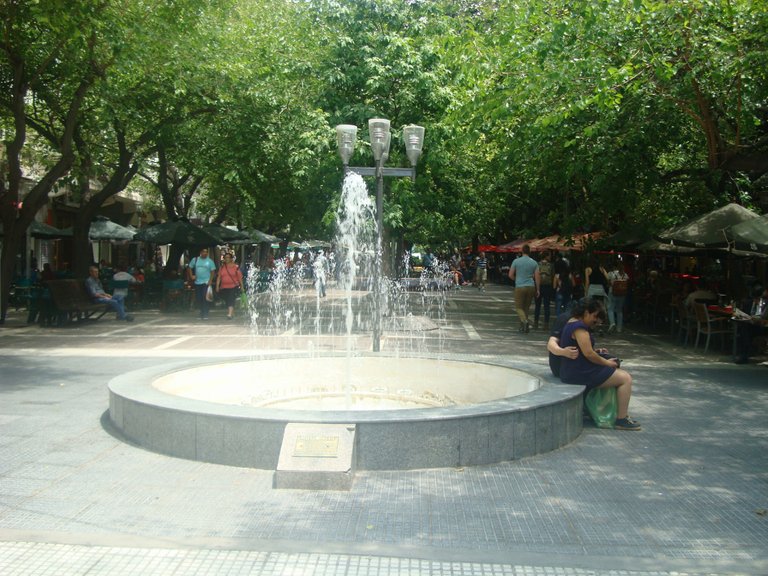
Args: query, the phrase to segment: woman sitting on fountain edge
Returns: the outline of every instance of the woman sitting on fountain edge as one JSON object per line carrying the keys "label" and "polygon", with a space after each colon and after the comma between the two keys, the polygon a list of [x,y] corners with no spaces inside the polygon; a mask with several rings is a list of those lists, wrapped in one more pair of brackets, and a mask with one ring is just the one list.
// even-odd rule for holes
{"label": "woman sitting on fountain edge", "polygon": [[560,376],[562,382],[586,386],[586,393],[595,388],[616,388],[618,404],[617,420],[614,427],[618,429],[636,431],[641,429],[640,424],[628,417],[628,409],[632,388],[632,377],[626,370],[620,369],[618,359],[603,356],[594,349],[594,338],[591,331],[599,325],[605,312],[601,302],[592,298],[585,298],[574,306],[571,317],[563,329],[559,343],[562,348],[577,346],[579,353],[574,359],[565,356],[561,357]]}

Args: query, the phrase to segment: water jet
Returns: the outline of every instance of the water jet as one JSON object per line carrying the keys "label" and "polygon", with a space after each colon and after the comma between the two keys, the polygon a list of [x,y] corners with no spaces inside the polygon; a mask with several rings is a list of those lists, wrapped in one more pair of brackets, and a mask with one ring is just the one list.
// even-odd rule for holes
{"label": "water jet", "polygon": [[[325,286],[315,294],[303,284],[304,272],[278,265],[268,290],[258,295],[251,286],[251,326],[255,334],[284,337],[291,348],[299,334],[317,339],[308,349],[291,353],[264,353],[225,363],[182,362],[135,371],[116,377],[109,384],[111,421],[125,438],[143,447],[172,456],[229,465],[269,469],[278,467],[288,428],[298,423],[354,430],[350,469],[386,470],[479,465],[512,460],[556,449],[574,440],[582,430],[581,388],[542,383],[521,359],[450,354],[441,349],[440,324],[445,321],[445,290],[429,289],[444,280],[438,267],[422,279],[427,290],[416,292],[403,289],[401,284],[381,277],[381,241],[372,204],[361,176],[350,173],[345,180],[338,215],[337,259],[334,275],[339,298],[325,297]],[[315,437],[293,438],[293,456],[325,458],[322,432]],[[370,332],[373,352],[361,351],[359,344]],[[429,339],[424,335],[433,330],[439,337]],[[342,341],[343,349],[326,348]],[[438,351],[428,350],[430,343],[437,343]]]}

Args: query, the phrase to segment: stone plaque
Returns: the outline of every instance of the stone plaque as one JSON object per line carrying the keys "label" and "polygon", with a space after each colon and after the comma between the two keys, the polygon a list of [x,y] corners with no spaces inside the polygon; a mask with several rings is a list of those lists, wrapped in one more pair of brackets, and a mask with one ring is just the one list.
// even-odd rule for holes
{"label": "stone plaque", "polygon": [[296,457],[332,458],[338,456],[339,442],[339,436],[307,436],[301,435],[296,438],[293,455]]}
{"label": "stone plaque", "polygon": [[288,423],[285,429],[279,459],[274,478],[273,487],[278,488],[320,490],[326,489],[335,490],[350,490],[354,474],[354,454],[356,425],[349,424]]}

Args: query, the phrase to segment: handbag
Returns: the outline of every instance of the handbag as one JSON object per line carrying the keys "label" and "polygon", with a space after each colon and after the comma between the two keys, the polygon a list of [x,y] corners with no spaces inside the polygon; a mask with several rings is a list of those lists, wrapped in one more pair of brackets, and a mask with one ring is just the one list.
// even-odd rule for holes
{"label": "handbag", "polygon": [[594,388],[585,396],[585,404],[590,415],[598,428],[613,428],[617,417],[617,401],[616,388]]}

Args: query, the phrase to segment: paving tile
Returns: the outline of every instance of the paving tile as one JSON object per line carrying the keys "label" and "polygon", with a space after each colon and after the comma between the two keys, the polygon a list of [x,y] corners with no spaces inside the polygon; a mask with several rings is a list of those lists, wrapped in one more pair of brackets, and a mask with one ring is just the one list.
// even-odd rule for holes
{"label": "paving tile", "polygon": [[[15,324],[0,330],[0,575],[137,574],[324,574],[623,575],[768,574],[768,500],[768,455],[766,370],[760,366],[731,366],[724,355],[696,353],[673,345],[660,334],[632,331],[609,341],[633,375],[636,387],[630,411],[643,422],[643,433],[600,431],[587,425],[578,440],[551,453],[500,464],[453,469],[359,472],[350,492],[273,491],[271,472],[172,459],[122,442],[101,425],[107,403],[106,382],[117,373],[188,357],[218,358],[278,349],[339,350],[347,344],[341,337],[310,344],[312,336],[276,336],[216,320],[204,325],[189,316],[140,311],[131,326],[101,321],[67,329],[43,329]],[[546,332],[517,335],[510,289],[493,285],[484,295],[470,290],[449,294],[447,311],[429,319],[440,329],[409,336],[385,333],[384,344],[404,350],[441,351],[477,357],[513,356],[535,375],[548,376],[544,348]],[[357,334],[353,346],[365,350],[367,337]],[[466,321],[481,339],[467,337]]]}

